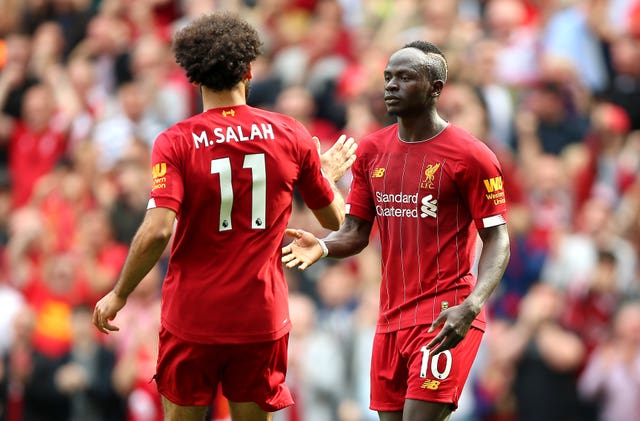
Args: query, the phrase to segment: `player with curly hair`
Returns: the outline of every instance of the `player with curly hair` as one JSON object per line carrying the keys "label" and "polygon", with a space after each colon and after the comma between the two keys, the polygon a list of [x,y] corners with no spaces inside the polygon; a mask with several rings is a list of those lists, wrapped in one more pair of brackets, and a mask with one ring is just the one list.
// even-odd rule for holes
{"label": "player with curly hair", "polygon": [[319,155],[319,144],[298,121],[286,116],[248,106],[246,100],[251,73],[251,64],[260,54],[261,43],[255,29],[237,16],[229,13],[216,13],[199,18],[178,32],[174,40],[175,60],[183,67],[189,80],[200,88],[204,111],[171,127],[157,137],[152,152],[153,186],[146,216],[132,242],[129,253],[114,289],[97,303],[94,312],[94,323],[103,334],[120,329],[112,322],[132,291],[161,256],[173,234],[168,270],[162,289],[160,344],[155,380],[163,399],[165,420],[202,421],[220,385],[234,421],[260,421],[272,419],[272,412],[294,404],[285,382],[288,339],[291,324],[288,312],[287,287],[280,259],[280,248],[291,211],[294,186],[323,227],[336,231],[344,220],[344,200],[334,184],[355,161],[355,142],[343,135],[325,154]]}

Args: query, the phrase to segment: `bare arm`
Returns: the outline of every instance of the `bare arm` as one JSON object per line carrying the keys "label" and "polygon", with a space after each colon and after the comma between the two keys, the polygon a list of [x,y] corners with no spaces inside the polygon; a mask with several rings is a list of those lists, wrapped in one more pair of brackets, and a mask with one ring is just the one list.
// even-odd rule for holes
{"label": "bare arm", "polygon": [[483,246],[479,261],[477,283],[470,295],[460,304],[443,311],[431,326],[430,332],[442,326],[441,330],[426,347],[432,350],[433,355],[454,347],[464,338],[474,320],[480,312],[499,283],[505,270],[510,257],[509,240],[506,224],[479,230],[479,234],[483,242]]}
{"label": "bare arm", "polygon": [[334,199],[328,206],[318,209],[312,211],[317,220],[319,221],[323,228],[335,231],[339,229],[345,218],[345,206],[344,199],[341,193],[338,189],[334,181],[329,179],[329,182],[334,193]]}
{"label": "bare arm", "polygon": [[93,316],[94,325],[103,333],[120,330],[119,328],[109,323],[124,306],[129,295],[157,262],[165,249],[171,237],[176,214],[173,210],[165,208],[155,208],[147,211],[145,218],[133,239],[129,252],[118,280],[113,290],[103,297],[96,305]]}
{"label": "bare arm", "polygon": [[[328,249],[328,257],[341,258],[351,256],[358,253],[368,245],[369,237],[371,231],[372,223],[351,215],[347,215],[344,223],[338,231],[330,233],[323,241]],[[288,268],[298,267],[301,271],[310,266],[322,257],[323,251],[317,238],[312,233],[297,229],[287,229],[285,233],[294,238],[294,241],[282,249],[282,260]]]}
{"label": "bare arm", "polygon": [[[334,231],[339,229],[345,218],[345,206],[344,199],[336,184],[345,173],[351,166],[356,158],[355,152],[357,145],[352,137],[348,138],[345,135],[341,135],[331,148],[324,153],[320,154],[321,165],[323,172],[329,182],[334,193],[334,199],[330,205],[313,211],[316,218],[324,228]],[[313,138],[319,153],[320,153],[320,143],[318,137]]]}

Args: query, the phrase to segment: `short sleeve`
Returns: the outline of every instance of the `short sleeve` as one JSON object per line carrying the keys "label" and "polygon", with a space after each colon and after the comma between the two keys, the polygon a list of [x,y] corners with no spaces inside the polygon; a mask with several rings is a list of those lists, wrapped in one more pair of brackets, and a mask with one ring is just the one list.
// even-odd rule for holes
{"label": "short sleeve", "polygon": [[371,196],[371,191],[369,187],[367,171],[365,167],[367,154],[364,153],[358,156],[352,167],[352,173],[353,177],[349,192],[347,196],[346,205],[346,213],[371,222],[375,219],[373,198]]}
{"label": "short sleeve", "polygon": [[488,228],[506,223],[506,197],[504,189],[504,181],[502,170],[495,154],[484,144],[479,144],[476,148],[471,148],[466,156],[465,161],[461,162],[459,174],[460,180],[458,185],[462,195],[468,206],[477,228]]}
{"label": "short sleeve", "polygon": [[322,173],[320,158],[315,145],[307,129],[300,124],[297,130],[299,140],[300,160],[300,172],[297,184],[298,189],[303,200],[308,207],[313,210],[319,209],[330,205],[334,198],[334,193],[329,182]]}
{"label": "short sleeve", "polygon": [[171,209],[179,213],[184,193],[183,175],[179,164],[180,160],[171,140],[171,136],[165,131],[155,141],[152,151],[152,179],[151,198],[149,202],[148,208],[162,207]]}

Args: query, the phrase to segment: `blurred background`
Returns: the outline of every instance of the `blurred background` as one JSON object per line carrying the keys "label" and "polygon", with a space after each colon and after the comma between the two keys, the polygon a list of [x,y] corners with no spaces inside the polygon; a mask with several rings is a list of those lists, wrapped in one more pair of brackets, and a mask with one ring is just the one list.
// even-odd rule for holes
{"label": "blurred background", "polygon": [[[255,25],[265,43],[263,56],[254,64],[249,104],[286,113],[302,121],[327,147],[343,132],[358,139],[392,122],[384,109],[382,72],[389,54],[416,38],[430,41],[442,48],[449,62],[449,79],[439,103],[441,115],[485,141],[502,162],[508,203],[512,250],[509,266],[489,305],[490,325],[453,421],[637,421],[640,417],[640,176],[640,0],[94,0],[0,0],[0,421],[161,421],[161,406],[154,382],[160,291],[168,253],[137,288],[116,320],[122,331],[108,336],[97,334],[90,321],[94,303],[114,285],[132,237],[144,215],[151,184],[150,149],[156,136],[167,127],[201,110],[198,93],[174,62],[170,44],[173,33],[198,15],[218,10],[235,10]],[[377,415],[368,409],[370,351],[378,307],[379,241],[374,229],[370,244],[361,254],[342,261],[323,260],[305,272],[286,271],[291,292],[290,385],[298,405],[276,414],[276,421],[377,421]],[[326,235],[310,213],[296,201],[290,225]],[[210,420],[229,419],[223,398],[212,401]],[[346,193],[351,179],[348,173],[339,185]]]}

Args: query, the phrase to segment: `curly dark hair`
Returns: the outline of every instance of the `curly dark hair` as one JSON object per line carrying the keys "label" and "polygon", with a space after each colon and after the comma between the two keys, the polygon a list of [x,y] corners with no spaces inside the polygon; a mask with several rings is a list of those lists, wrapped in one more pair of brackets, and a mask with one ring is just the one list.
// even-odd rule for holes
{"label": "curly dark hair", "polygon": [[248,23],[236,15],[228,12],[221,12],[202,16],[177,32],[174,37],[173,48],[177,62],[185,71],[189,81],[206,87],[215,91],[221,91],[230,89],[245,78],[250,68],[250,64],[260,55],[262,43],[256,30]]}

